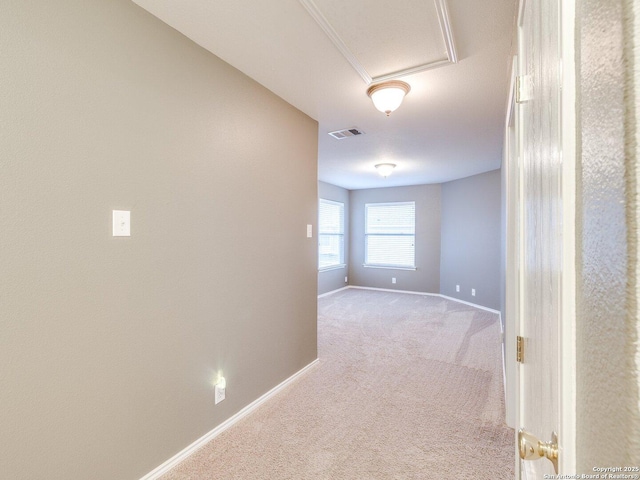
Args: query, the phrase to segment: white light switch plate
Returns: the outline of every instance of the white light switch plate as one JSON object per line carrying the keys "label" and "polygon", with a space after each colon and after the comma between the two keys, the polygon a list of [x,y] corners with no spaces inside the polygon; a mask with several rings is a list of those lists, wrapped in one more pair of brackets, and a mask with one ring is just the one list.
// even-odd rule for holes
{"label": "white light switch plate", "polygon": [[312,238],[312,225],[308,224],[307,227],[307,238]]}
{"label": "white light switch plate", "polygon": [[126,236],[130,236],[130,211],[113,210],[113,236],[116,237]]}

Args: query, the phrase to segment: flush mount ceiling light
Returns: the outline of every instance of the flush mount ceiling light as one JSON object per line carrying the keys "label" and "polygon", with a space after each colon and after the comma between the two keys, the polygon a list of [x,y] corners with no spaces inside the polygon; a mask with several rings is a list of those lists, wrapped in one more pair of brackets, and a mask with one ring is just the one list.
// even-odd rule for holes
{"label": "flush mount ceiling light", "polygon": [[400,106],[405,96],[411,89],[410,85],[404,82],[396,80],[389,81],[373,85],[368,88],[367,94],[372,100],[376,109],[384,113],[388,116]]}
{"label": "flush mount ceiling light", "polygon": [[380,164],[374,165],[380,175],[385,178],[389,176],[392,172],[396,165],[391,163],[384,163]]}

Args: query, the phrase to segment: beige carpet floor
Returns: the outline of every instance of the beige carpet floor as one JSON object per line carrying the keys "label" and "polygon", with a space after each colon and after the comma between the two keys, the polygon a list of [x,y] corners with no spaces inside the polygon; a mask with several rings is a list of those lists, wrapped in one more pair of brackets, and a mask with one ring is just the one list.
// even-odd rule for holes
{"label": "beige carpet floor", "polygon": [[499,321],[495,314],[437,297],[354,289],[350,289],[319,299],[319,363],[271,400],[216,438],[166,475],[164,480],[191,479],[503,479],[514,479],[513,431],[504,424],[504,414]]}

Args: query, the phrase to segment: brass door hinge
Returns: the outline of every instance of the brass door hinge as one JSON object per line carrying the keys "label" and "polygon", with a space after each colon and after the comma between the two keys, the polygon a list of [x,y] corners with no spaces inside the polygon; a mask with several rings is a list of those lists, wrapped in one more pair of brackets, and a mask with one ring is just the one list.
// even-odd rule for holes
{"label": "brass door hinge", "polygon": [[524,338],[520,336],[517,336],[516,360],[519,363],[524,363]]}

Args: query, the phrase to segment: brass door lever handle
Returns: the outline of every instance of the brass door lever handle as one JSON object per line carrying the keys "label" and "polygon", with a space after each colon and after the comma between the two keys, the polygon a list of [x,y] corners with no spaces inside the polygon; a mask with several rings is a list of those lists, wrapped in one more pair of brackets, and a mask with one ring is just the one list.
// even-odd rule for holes
{"label": "brass door lever handle", "polygon": [[537,437],[521,428],[518,433],[518,443],[520,458],[523,460],[536,460],[544,457],[549,459],[553,464],[556,475],[558,472],[558,440],[557,435],[554,431],[552,434],[552,440],[549,442],[542,442]]}

